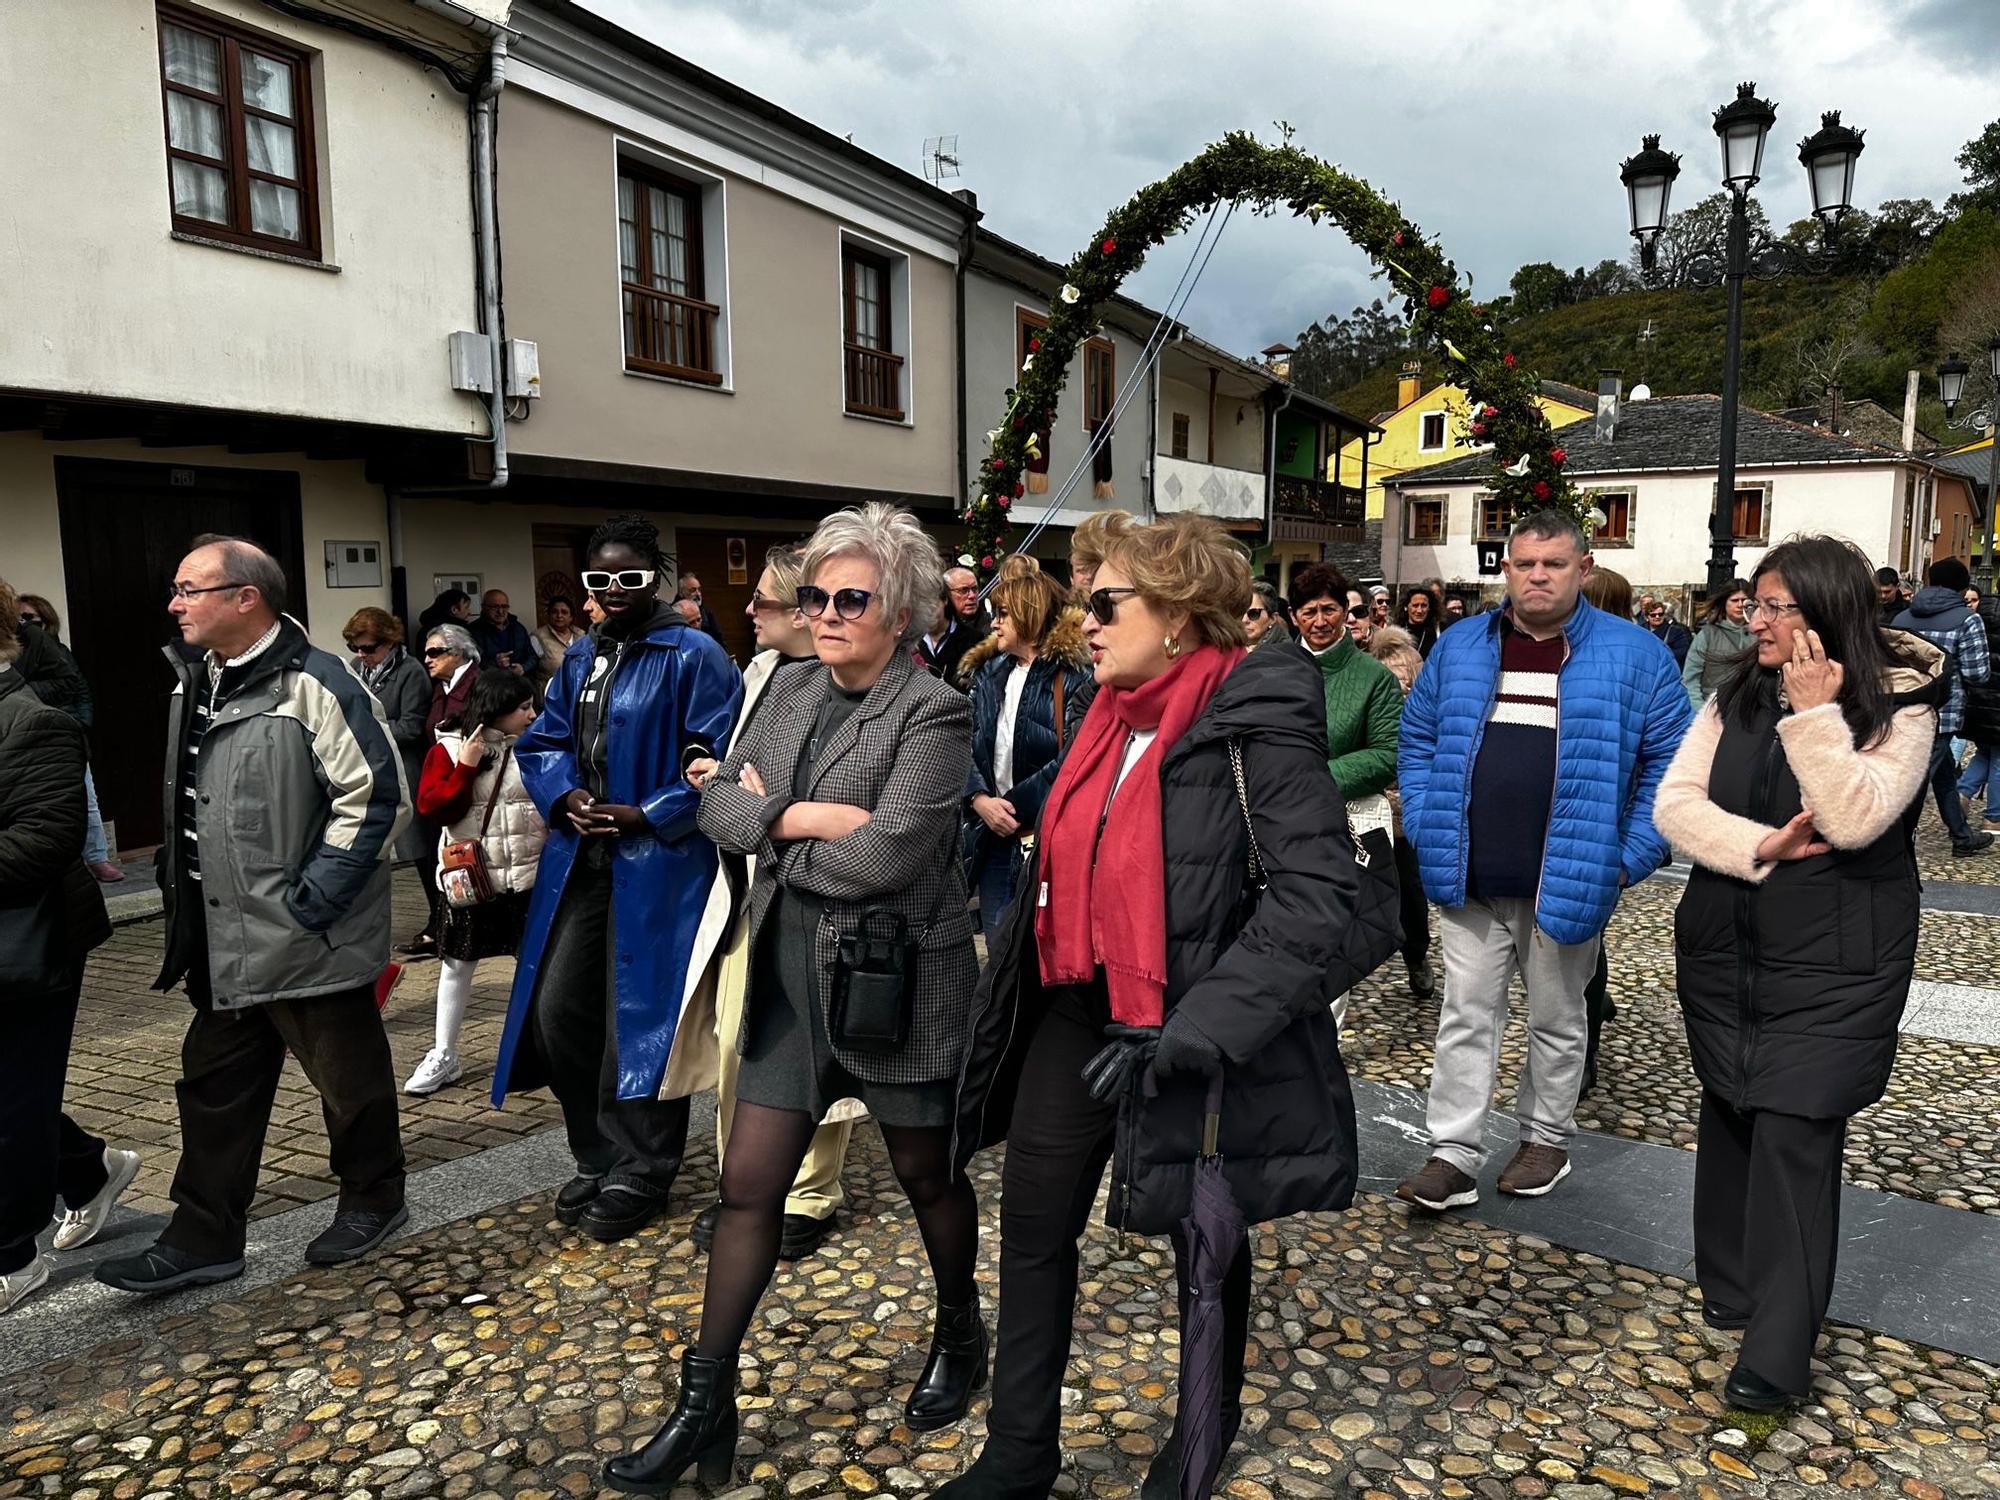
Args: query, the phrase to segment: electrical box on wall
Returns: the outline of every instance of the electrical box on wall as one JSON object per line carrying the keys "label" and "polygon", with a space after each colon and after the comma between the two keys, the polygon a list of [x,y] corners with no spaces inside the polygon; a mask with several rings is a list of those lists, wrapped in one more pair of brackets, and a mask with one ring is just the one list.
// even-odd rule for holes
{"label": "electrical box on wall", "polygon": [[493,389],[491,347],[486,335],[474,332],[458,331],[449,335],[448,346],[452,387],[455,391],[490,395]]}
{"label": "electrical box on wall", "polygon": [[381,543],[374,541],[326,541],[324,545],[326,586],[331,588],[381,587],[383,582]]}
{"label": "electrical box on wall", "polygon": [[510,339],[504,343],[505,377],[505,393],[509,398],[536,399],[541,394],[540,385],[538,344],[533,341]]}

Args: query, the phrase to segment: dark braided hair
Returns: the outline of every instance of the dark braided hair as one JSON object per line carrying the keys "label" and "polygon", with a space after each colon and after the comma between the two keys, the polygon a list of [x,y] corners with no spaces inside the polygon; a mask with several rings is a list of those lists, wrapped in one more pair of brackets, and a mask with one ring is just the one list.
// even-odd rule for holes
{"label": "dark braided hair", "polygon": [[587,553],[594,556],[605,545],[622,544],[647,561],[658,575],[666,572],[666,559],[660,548],[658,527],[642,516],[630,513],[612,516],[596,528],[589,538]]}

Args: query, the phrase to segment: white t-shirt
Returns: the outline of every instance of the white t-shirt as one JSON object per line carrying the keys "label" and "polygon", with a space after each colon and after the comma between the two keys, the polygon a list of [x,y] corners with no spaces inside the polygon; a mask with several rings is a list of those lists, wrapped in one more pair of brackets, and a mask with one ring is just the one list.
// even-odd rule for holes
{"label": "white t-shirt", "polygon": [[1016,660],[1007,677],[996,727],[993,760],[994,781],[997,795],[1004,798],[1014,786],[1013,754],[1016,719],[1030,667],[1029,663]]}
{"label": "white t-shirt", "polygon": [[1114,796],[1136,764],[1157,736],[1157,728],[1141,730],[1133,730],[1129,733],[1114,788]]}

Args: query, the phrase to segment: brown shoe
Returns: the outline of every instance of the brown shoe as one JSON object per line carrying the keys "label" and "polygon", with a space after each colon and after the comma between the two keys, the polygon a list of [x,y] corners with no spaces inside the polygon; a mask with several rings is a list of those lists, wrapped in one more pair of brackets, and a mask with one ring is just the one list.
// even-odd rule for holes
{"label": "brown shoe", "polygon": [[1566,1151],[1546,1144],[1523,1142],[1498,1179],[1497,1186],[1501,1192],[1514,1196],[1535,1197],[1545,1195],[1570,1173],[1571,1167]]}
{"label": "brown shoe", "polygon": [[1435,1212],[1472,1205],[1478,1201],[1477,1182],[1441,1157],[1432,1156],[1419,1174],[1401,1183],[1395,1191],[1398,1199]]}

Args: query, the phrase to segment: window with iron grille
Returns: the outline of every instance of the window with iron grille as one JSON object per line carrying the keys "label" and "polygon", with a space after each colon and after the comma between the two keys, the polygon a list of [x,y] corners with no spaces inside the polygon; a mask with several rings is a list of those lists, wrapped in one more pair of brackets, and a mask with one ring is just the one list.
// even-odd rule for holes
{"label": "window with iron grille", "polygon": [[897,352],[891,300],[893,269],[889,259],[852,244],[843,244],[842,277],[844,301],[846,410],[852,414],[901,421],[904,415],[902,392],[902,356]]}
{"label": "window with iron grille", "polygon": [[722,381],[714,337],[721,307],[706,300],[701,191],[696,185],[623,162],[618,177],[619,237],[626,368],[714,385]]}
{"label": "window with iron grille", "polygon": [[200,12],[163,7],[159,11],[159,50],[173,226],[176,230],[245,246],[318,259],[320,250],[309,54],[288,44]]}

